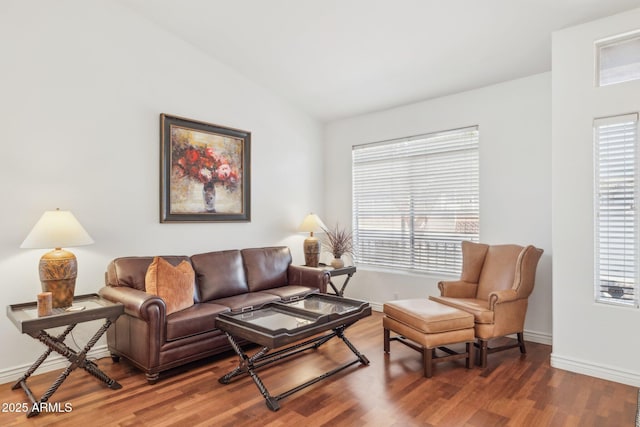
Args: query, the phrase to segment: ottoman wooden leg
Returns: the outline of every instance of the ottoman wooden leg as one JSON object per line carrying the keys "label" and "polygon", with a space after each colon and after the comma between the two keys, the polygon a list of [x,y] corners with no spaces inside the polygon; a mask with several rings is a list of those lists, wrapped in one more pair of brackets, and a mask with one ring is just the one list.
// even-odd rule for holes
{"label": "ottoman wooden leg", "polygon": [[475,347],[474,342],[467,342],[466,345],[467,356],[466,359],[466,368],[469,369],[473,368],[473,367],[475,363]]}
{"label": "ottoman wooden leg", "polygon": [[481,368],[486,368],[487,364],[488,342],[489,341],[478,339],[479,349],[479,364]]}
{"label": "ottoman wooden leg", "polygon": [[526,354],[526,348],[522,332],[518,332],[520,333],[517,333],[517,338],[520,350],[520,351],[522,354]]}
{"label": "ottoman wooden leg", "polygon": [[434,349],[431,349],[424,347],[422,349],[423,354],[424,376],[424,377],[429,378],[431,378],[433,373],[433,355]]}
{"label": "ottoman wooden leg", "polygon": [[384,352],[388,354],[390,351],[390,330],[385,328],[384,329]]}

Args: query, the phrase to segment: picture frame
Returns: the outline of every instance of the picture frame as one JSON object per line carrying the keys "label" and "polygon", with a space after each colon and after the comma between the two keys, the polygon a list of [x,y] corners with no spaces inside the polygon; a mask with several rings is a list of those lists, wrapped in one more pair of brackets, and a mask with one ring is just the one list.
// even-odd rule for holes
{"label": "picture frame", "polygon": [[251,132],[175,116],[162,113],[160,117],[160,223],[187,222],[249,222],[251,218],[251,195],[250,164]]}

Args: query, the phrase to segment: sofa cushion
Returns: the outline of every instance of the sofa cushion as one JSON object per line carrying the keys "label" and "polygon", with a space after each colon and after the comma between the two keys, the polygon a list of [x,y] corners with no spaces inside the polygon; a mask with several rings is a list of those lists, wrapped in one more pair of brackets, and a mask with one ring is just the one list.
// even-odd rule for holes
{"label": "sofa cushion", "polygon": [[216,304],[222,305],[228,307],[231,311],[236,312],[257,308],[267,303],[278,301],[281,299],[276,295],[264,292],[250,292],[230,297],[223,298],[212,301]]}
{"label": "sofa cushion", "polygon": [[205,303],[201,303],[175,313],[167,317],[167,327],[166,331],[167,337],[167,341],[172,341],[208,332],[215,329],[215,320],[218,314],[230,311],[228,307],[216,304]]}
{"label": "sofa cushion", "polygon": [[168,315],[192,306],[194,303],[194,286],[195,274],[189,262],[183,261],[177,266],[172,265],[161,257],[155,257],[153,261],[149,266],[145,278],[145,287],[146,292],[156,295],[163,299],[166,305],[166,313]]}
{"label": "sofa cushion", "polygon": [[269,247],[265,248],[260,248],[244,249],[241,251],[249,289],[252,292],[260,291],[277,287],[288,285],[288,279],[287,270],[292,261],[290,251],[288,247]]}
{"label": "sofa cushion", "polygon": [[192,255],[191,260],[196,275],[200,301],[207,302],[215,299],[227,297],[245,293],[249,291],[246,280],[241,254],[239,250],[229,250]]}
{"label": "sofa cushion", "polygon": [[303,286],[293,285],[285,286],[269,289],[262,292],[267,293],[273,294],[277,296],[284,301],[294,299],[305,296],[312,293],[318,293],[319,289],[314,287]]}

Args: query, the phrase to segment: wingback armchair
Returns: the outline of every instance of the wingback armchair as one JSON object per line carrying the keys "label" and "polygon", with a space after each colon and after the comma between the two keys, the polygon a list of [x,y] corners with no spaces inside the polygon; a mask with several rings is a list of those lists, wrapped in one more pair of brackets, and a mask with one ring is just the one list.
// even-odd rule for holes
{"label": "wingback armchair", "polygon": [[[489,245],[464,241],[462,245],[463,265],[460,280],[438,282],[441,296],[430,296],[430,299],[465,311],[474,315],[475,325],[475,335],[477,340],[479,363],[482,367],[486,367],[488,353],[519,347],[522,354],[527,352],[523,337],[523,331],[529,296],[533,290],[537,265],[543,251],[530,245],[525,247],[514,245]],[[493,348],[489,348],[488,344],[490,339],[506,336],[511,334],[517,334],[517,343]]]}

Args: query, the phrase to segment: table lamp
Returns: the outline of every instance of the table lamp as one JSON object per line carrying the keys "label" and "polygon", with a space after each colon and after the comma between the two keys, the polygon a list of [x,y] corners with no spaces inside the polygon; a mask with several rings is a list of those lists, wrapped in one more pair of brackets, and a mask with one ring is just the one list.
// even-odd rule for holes
{"label": "table lamp", "polygon": [[39,273],[43,292],[52,292],[52,308],[66,308],[72,305],[77,274],[77,261],[74,254],[61,248],[93,244],[93,240],[70,211],[62,211],[58,209],[54,211],[46,211],[35,225],[20,247],[25,248],[55,248],[41,257],[39,264]]}
{"label": "table lamp", "polygon": [[326,227],[322,221],[317,215],[311,213],[305,217],[298,229],[299,232],[309,232],[310,236],[304,240],[304,244],[305,266],[317,267],[319,263],[319,259],[321,244],[317,237],[314,237],[314,232],[319,232],[326,228]]}

